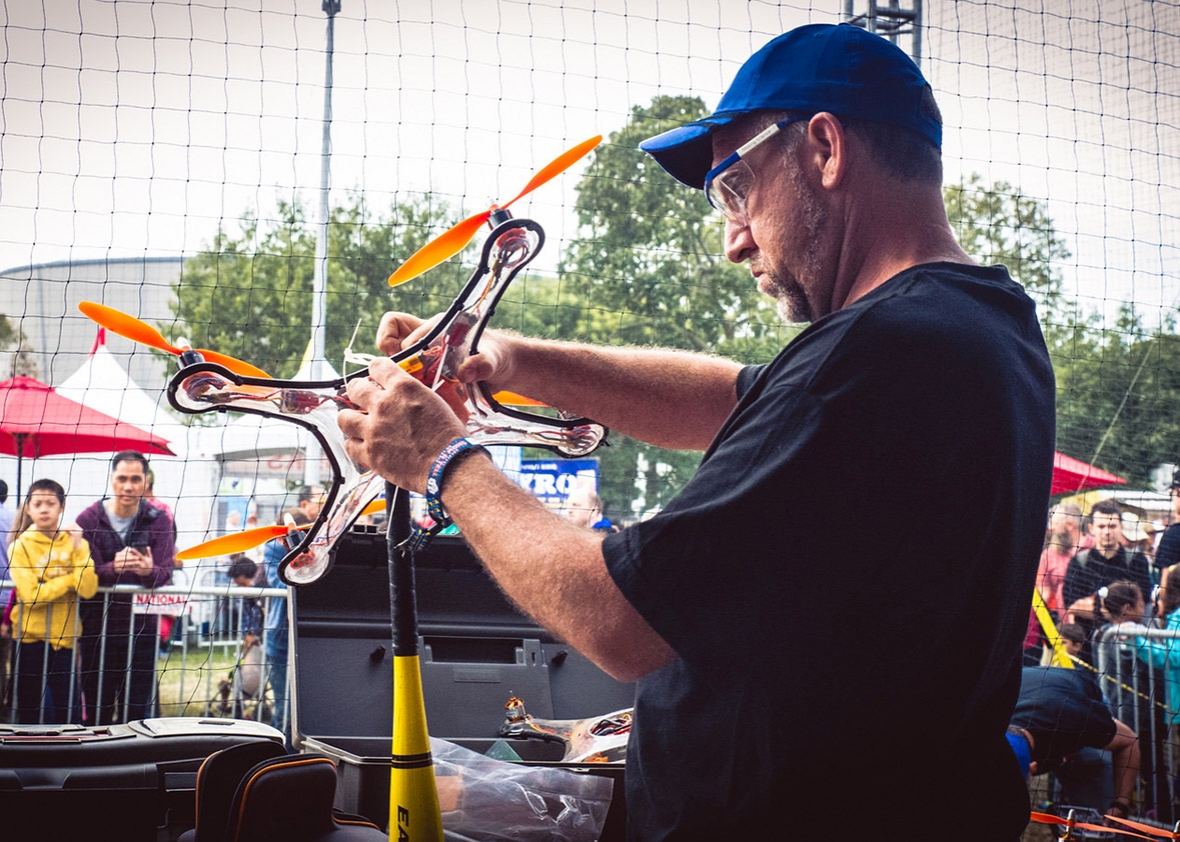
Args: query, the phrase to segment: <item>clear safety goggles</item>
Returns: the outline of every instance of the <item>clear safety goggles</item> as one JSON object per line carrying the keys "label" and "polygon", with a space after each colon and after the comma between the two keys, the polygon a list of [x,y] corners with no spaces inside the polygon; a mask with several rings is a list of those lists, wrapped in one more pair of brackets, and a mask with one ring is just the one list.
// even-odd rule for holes
{"label": "clear safety goggles", "polygon": [[730,222],[740,226],[748,225],[747,200],[755,182],[755,175],[747,161],[743,160],[750,152],[792,123],[810,119],[808,115],[789,118],[768,127],[737,149],[706,174],[704,187],[707,198],[712,207],[722,212]]}

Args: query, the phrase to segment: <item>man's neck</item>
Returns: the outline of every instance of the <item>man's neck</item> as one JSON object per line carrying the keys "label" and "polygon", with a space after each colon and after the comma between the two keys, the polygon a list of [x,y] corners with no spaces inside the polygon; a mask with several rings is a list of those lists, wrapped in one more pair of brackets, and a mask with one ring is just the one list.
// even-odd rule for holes
{"label": "man's neck", "polygon": [[122,519],[127,519],[133,517],[139,511],[139,506],[138,501],[125,512],[116,500],[112,499],[107,501],[107,509],[110,514]]}
{"label": "man's neck", "polygon": [[1108,549],[1095,546],[1095,550],[1107,560],[1111,560],[1115,558],[1123,548],[1118,546]]}
{"label": "man's neck", "polygon": [[844,244],[840,254],[838,274],[833,290],[832,310],[839,310],[856,301],[900,273],[916,266],[935,263],[977,265],[958,242],[948,221],[942,191],[927,185],[903,184],[892,177],[871,179],[872,189],[851,211],[850,225],[865,234]]}

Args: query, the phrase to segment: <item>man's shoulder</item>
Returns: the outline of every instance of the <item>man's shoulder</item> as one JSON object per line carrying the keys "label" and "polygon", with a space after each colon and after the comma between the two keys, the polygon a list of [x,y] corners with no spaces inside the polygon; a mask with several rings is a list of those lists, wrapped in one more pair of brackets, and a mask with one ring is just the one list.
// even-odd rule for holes
{"label": "man's shoulder", "polygon": [[1066,578],[1073,578],[1084,573],[1094,570],[1106,562],[1101,556],[1092,552],[1092,548],[1084,548],[1072,556],[1066,568]]}
{"label": "man's shoulder", "polygon": [[77,524],[84,528],[98,526],[105,517],[105,509],[103,505],[103,500],[99,499],[87,507],[80,513],[76,519]]}
{"label": "man's shoulder", "polygon": [[154,525],[160,523],[167,525],[171,523],[171,517],[170,513],[152,504],[145,500],[141,500],[139,509],[137,515],[137,519],[141,523]]}
{"label": "man's shoulder", "polygon": [[[1006,349],[1013,340],[1031,342],[1033,335],[1024,329],[1030,320],[1035,320],[1035,305],[1021,286],[1013,281],[1003,266],[988,267],[954,264],[926,264],[904,270],[852,306],[864,305],[865,313],[860,329],[901,327],[908,338],[919,332],[918,345],[934,342],[953,348],[962,345],[994,345]],[[997,330],[1001,325],[1011,325],[1004,333]],[[955,314],[957,318],[948,318],[949,313]]]}
{"label": "man's shoulder", "polygon": [[[986,267],[952,264],[926,264],[904,270],[863,297],[811,325],[811,339],[827,360],[855,360],[856,371],[866,366],[921,380],[923,372],[939,378],[951,369],[974,379],[978,389],[1016,371],[1036,372],[1049,386],[1050,366],[1031,300],[1002,267]],[[1040,360],[1035,367],[1028,363],[1032,356]],[[798,344],[807,331],[788,346]]]}
{"label": "man's shoulder", "polygon": [[1045,546],[1042,550],[1040,556],[1042,564],[1053,566],[1058,566],[1065,567],[1076,555],[1068,551],[1062,551],[1054,545],[1050,544]]}

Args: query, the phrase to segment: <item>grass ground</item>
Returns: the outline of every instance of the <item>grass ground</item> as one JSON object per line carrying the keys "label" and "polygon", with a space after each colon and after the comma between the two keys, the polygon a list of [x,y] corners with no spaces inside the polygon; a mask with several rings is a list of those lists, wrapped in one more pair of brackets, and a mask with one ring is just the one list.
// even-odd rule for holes
{"label": "grass ground", "polygon": [[231,716],[253,718],[256,709],[252,703],[234,712],[232,686],[228,694],[223,694],[223,682],[231,682],[235,675],[237,651],[231,647],[191,648],[186,652],[177,647],[157,661],[159,716]]}
{"label": "grass ground", "polygon": [[177,647],[157,661],[159,712],[160,716],[211,716],[220,700],[218,690],[220,681],[228,678],[235,664],[235,652],[224,648],[193,648],[184,653]]}

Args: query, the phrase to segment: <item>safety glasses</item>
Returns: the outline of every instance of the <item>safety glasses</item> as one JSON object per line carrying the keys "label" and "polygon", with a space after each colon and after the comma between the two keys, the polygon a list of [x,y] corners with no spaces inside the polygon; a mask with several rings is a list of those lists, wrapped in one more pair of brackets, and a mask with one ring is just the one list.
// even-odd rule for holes
{"label": "safety glasses", "polygon": [[705,179],[705,193],[712,207],[722,212],[730,222],[740,226],[748,225],[747,200],[755,182],[755,175],[747,161],[743,160],[750,152],[792,123],[810,119],[810,115],[789,118],[770,126],[745,143],[708,172]]}

